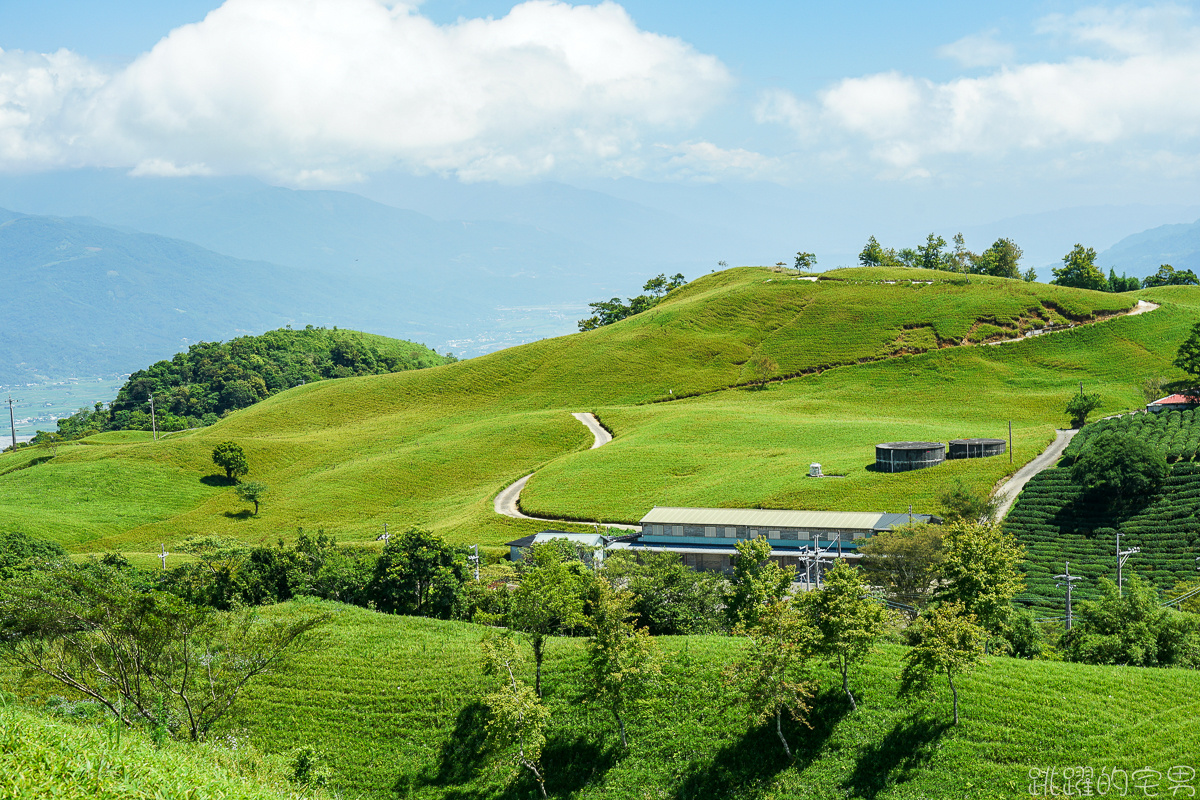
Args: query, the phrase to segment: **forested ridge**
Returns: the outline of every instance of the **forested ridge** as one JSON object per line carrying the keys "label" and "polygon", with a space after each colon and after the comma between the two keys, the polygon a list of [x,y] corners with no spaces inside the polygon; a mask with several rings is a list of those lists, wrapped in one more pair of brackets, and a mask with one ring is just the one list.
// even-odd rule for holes
{"label": "forested ridge", "polygon": [[301,384],[329,379],[390,373],[436,366],[457,361],[452,355],[440,355],[421,344],[353,331],[310,326],[301,329],[281,328],[256,336],[241,336],[225,342],[202,342],[131,375],[107,409],[101,403],[58,422],[58,437],[71,438],[109,430],[147,430],[151,429],[150,397],[154,398],[158,430],[179,430],[211,424],[232,411],[249,406],[276,393]]}

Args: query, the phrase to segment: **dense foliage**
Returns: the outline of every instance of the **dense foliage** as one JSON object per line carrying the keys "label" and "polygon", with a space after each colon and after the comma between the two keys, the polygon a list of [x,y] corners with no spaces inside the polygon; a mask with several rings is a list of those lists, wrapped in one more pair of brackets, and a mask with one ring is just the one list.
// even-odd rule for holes
{"label": "dense foliage", "polygon": [[287,388],[326,379],[381,374],[429,367],[456,361],[452,355],[441,356],[420,344],[344,330],[308,326],[302,329],[285,328],[222,342],[201,342],[167,360],[160,361],[131,375],[107,410],[100,404],[58,421],[58,438],[72,439],[107,430],[151,430],[150,397],[154,395],[157,430],[170,431],[211,424],[227,413],[251,405]]}
{"label": "dense foliage", "polygon": [[1019,262],[1023,255],[1022,249],[1009,238],[998,238],[991,246],[981,253],[975,253],[967,249],[961,232],[953,238],[953,249],[947,249],[947,241],[931,232],[924,243],[914,248],[903,248],[899,250],[883,247],[872,235],[857,258],[862,266],[900,266],[1019,279],[1023,277],[1031,282],[1035,277],[1024,277],[1020,271]]}

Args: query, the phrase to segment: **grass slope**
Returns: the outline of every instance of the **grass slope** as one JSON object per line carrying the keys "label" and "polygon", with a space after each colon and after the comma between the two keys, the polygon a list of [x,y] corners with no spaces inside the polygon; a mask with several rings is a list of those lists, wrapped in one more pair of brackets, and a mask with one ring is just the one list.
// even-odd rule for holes
{"label": "grass slope", "polygon": [[191,800],[293,800],[314,795],[295,791],[270,770],[255,753],[207,745],[192,746],[169,743],[162,748],[155,747],[142,733],[124,732],[119,741],[111,730],[54,719],[17,707],[0,707],[0,798],[63,798],[67,800],[158,800],[165,798],[187,798]]}
{"label": "grass slope", "polygon": [[[149,551],[191,535],[217,533],[259,542],[321,526],[347,540],[372,541],[385,523],[426,525],[456,540],[495,545],[545,526],[500,518],[491,511],[494,494],[514,479],[538,469],[522,498],[525,509],[581,519],[636,520],[653,504],[733,505],[902,511],[927,509],[951,477],[987,491],[1011,470],[1006,459],[983,459],[900,476],[869,471],[876,441],[1003,435],[1012,419],[1018,465],[1050,442],[1066,395],[1080,379],[1103,394],[1107,411],[1139,404],[1138,380],[1172,372],[1169,362],[1194,317],[1200,291],[1155,290],[1138,294],[1165,304],[1159,311],[995,347],[961,347],[997,329],[1010,334],[1066,319],[1086,319],[1129,308],[1136,298],[1005,280],[909,270],[840,270],[811,282],[763,269],[742,268],[704,276],[646,313],[592,332],[538,342],[459,363],[411,373],[329,381],[290,389],[205,429],[159,440],[90,440],[32,468],[7,472],[25,453],[0,458],[0,524],[55,538],[79,552],[113,548]],[[272,487],[256,519],[213,474],[210,449],[226,439],[246,447],[254,478]],[[612,445],[590,452],[591,436],[567,412],[594,410],[617,436]],[[760,352],[777,361],[779,380],[764,391],[746,389],[748,362]],[[801,477],[812,460],[845,477],[813,482]]]}
{"label": "grass slope", "polygon": [[[721,670],[738,656],[741,640],[727,637],[660,638],[666,657],[664,680],[650,703],[630,724],[630,750],[622,753],[610,715],[590,704],[582,681],[583,641],[557,638],[549,644],[544,693],[553,715],[544,762],[549,788],[555,795],[582,798],[672,797],[690,798],[848,797],[879,798],[1028,796],[1029,770],[1034,767],[1155,768],[1163,773],[1174,764],[1195,764],[1195,719],[1200,710],[1200,683],[1193,672],[1091,666],[994,658],[960,683],[963,722],[951,728],[949,695],[942,685],[932,703],[895,698],[902,648],[887,644],[853,680],[862,708],[850,713],[833,670],[821,674],[823,690],[814,708],[811,731],[790,723],[785,729],[799,757],[789,765],[771,727],[754,726],[725,687]],[[486,629],[468,624],[399,617],[323,602],[334,618],[322,642],[288,672],[254,686],[236,721],[262,749],[284,752],[303,743],[318,743],[329,755],[341,786],[350,796],[490,798],[531,796],[532,786],[490,766],[480,748],[483,711],[478,701],[487,688],[479,672],[479,642]],[[307,603],[275,607],[268,613],[293,614]]]}

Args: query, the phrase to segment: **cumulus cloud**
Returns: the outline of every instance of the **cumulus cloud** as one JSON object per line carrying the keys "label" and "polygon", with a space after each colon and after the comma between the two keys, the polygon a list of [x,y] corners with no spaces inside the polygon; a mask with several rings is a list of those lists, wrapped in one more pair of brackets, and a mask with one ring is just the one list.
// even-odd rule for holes
{"label": "cumulus cloud", "polygon": [[383,166],[452,172],[467,178],[524,177],[575,164],[593,167],[635,157],[644,136],[690,127],[721,98],[732,81],[723,64],[680,40],[640,30],[619,5],[573,6],[551,0],[530,0],[499,19],[466,19],[441,27],[420,14],[416,6],[372,0],[229,0],[202,21],[178,28],[127,67],[108,76],[70,53],[0,59],[0,167],[89,163],[130,166],[147,175],[250,171],[300,181],[342,180]]}
{"label": "cumulus cloud", "polygon": [[929,175],[929,164],[939,158],[958,155],[999,159],[1017,153],[1048,155],[1119,148],[1126,154],[1134,148],[1150,153],[1179,152],[1195,154],[1200,117],[1200,29],[1188,11],[1173,6],[1149,9],[1087,10],[1074,15],[1046,18],[1038,29],[1091,52],[1049,61],[1000,67],[986,75],[937,82],[893,71],[841,80],[819,94],[809,112],[788,115],[787,108],[805,109],[805,103],[780,93],[763,104],[776,112],[759,116],[795,126],[795,119],[808,119],[809,130],[819,129],[822,142],[832,149],[848,142],[865,143],[873,159],[898,175]]}

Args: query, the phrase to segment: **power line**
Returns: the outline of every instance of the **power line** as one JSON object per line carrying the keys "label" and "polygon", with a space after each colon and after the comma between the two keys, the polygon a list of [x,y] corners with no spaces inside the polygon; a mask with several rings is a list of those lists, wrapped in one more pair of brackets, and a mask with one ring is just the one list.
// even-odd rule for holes
{"label": "power line", "polygon": [[1074,581],[1083,579],[1078,576],[1071,576],[1069,572],[1069,562],[1066,562],[1065,574],[1053,576],[1057,579],[1065,581],[1065,583],[1057,583],[1055,588],[1066,586],[1066,630],[1070,631],[1072,627],[1072,586]]}

